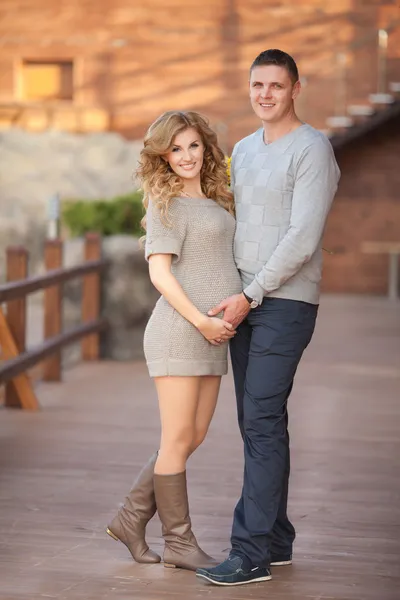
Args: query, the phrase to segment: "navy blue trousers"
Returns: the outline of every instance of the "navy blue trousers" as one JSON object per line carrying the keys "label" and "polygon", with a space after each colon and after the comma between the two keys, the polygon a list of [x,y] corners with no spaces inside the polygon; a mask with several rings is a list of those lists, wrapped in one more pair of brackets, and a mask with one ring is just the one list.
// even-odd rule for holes
{"label": "navy blue trousers", "polygon": [[271,552],[281,554],[291,553],[296,531],[287,516],[288,485],[290,466],[287,402],[292,389],[295,373],[303,352],[309,343],[314,330],[318,306],[294,300],[275,298],[265,298],[262,304],[250,312],[246,320],[238,327],[236,336],[231,341],[230,348],[237,403],[238,421],[244,444],[244,482],[241,496],[235,508],[231,539],[232,553],[245,557],[255,566],[269,566]]}

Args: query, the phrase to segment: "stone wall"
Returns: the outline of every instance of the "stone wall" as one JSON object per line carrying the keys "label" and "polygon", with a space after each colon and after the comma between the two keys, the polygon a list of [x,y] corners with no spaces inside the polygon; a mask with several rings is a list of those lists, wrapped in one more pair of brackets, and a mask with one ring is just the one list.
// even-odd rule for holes
{"label": "stone wall", "polygon": [[127,236],[113,236],[103,241],[103,255],[110,263],[103,280],[102,293],[102,302],[103,312],[110,324],[109,330],[103,334],[101,352],[104,357],[119,360],[137,359],[143,357],[143,336],[145,327],[159,295],[150,280],[148,272],[148,265],[144,258],[144,251],[140,247],[137,239]]}
{"label": "stone wall", "polygon": [[38,133],[30,133],[17,129],[0,131],[0,280],[4,278],[4,267],[5,247],[10,244],[21,244],[27,247],[31,256],[30,270],[34,273],[41,270],[42,262],[42,245],[46,231],[49,201],[56,193],[63,199],[86,199],[107,198],[132,191],[136,185],[132,178],[142,144],[138,142],[128,142],[116,133],[101,133],[82,135],[53,131]]}

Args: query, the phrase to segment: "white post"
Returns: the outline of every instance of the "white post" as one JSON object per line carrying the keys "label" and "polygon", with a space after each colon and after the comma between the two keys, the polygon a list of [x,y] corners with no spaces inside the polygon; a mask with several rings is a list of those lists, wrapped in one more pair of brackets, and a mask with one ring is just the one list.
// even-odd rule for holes
{"label": "white post", "polygon": [[48,210],[47,238],[50,240],[57,239],[59,235],[60,208],[60,198],[58,194],[56,194],[48,200]]}

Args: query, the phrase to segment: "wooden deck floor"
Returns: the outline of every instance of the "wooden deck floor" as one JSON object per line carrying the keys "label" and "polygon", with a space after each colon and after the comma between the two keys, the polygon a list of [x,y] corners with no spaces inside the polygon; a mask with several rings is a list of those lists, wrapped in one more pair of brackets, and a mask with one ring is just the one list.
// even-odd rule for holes
{"label": "wooden deck floor", "polygon": [[[302,363],[290,404],[293,468],[289,509],[298,531],[293,567],[274,568],[272,582],[233,588],[215,588],[195,579],[194,573],[134,564],[123,546],[105,536],[104,527],[122,499],[140,465],[157,446],[159,432],[155,394],[143,364],[104,363],[72,368],[61,385],[44,384],[37,388],[44,410],[37,414],[0,410],[0,600],[34,600],[45,598],[64,600],[161,600],[171,598],[185,600],[226,598],[230,599],[319,600],[399,600],[400,594],[400,307],[383,299],[324,297],[315,338]],[[205,550],[220,559],[227,555],[232,511],[242,483],[242,450],[236,422],[231,376],[225,377],[220,401],[207,442],[191,460],[189,468],[191,511],[195,533]],[[161,553],[160,525],[156,517],[149,526],[148,541]]]}

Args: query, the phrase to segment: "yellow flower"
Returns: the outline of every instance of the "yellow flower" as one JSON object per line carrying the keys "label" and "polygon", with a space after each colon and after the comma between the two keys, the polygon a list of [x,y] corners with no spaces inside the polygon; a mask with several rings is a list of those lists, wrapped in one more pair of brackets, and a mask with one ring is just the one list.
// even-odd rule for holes
{"label": "yellow flower", "polygon": [[231,157],[225,156],[226,165],[228,180],[228,185],[230,185],[231,181]]}

